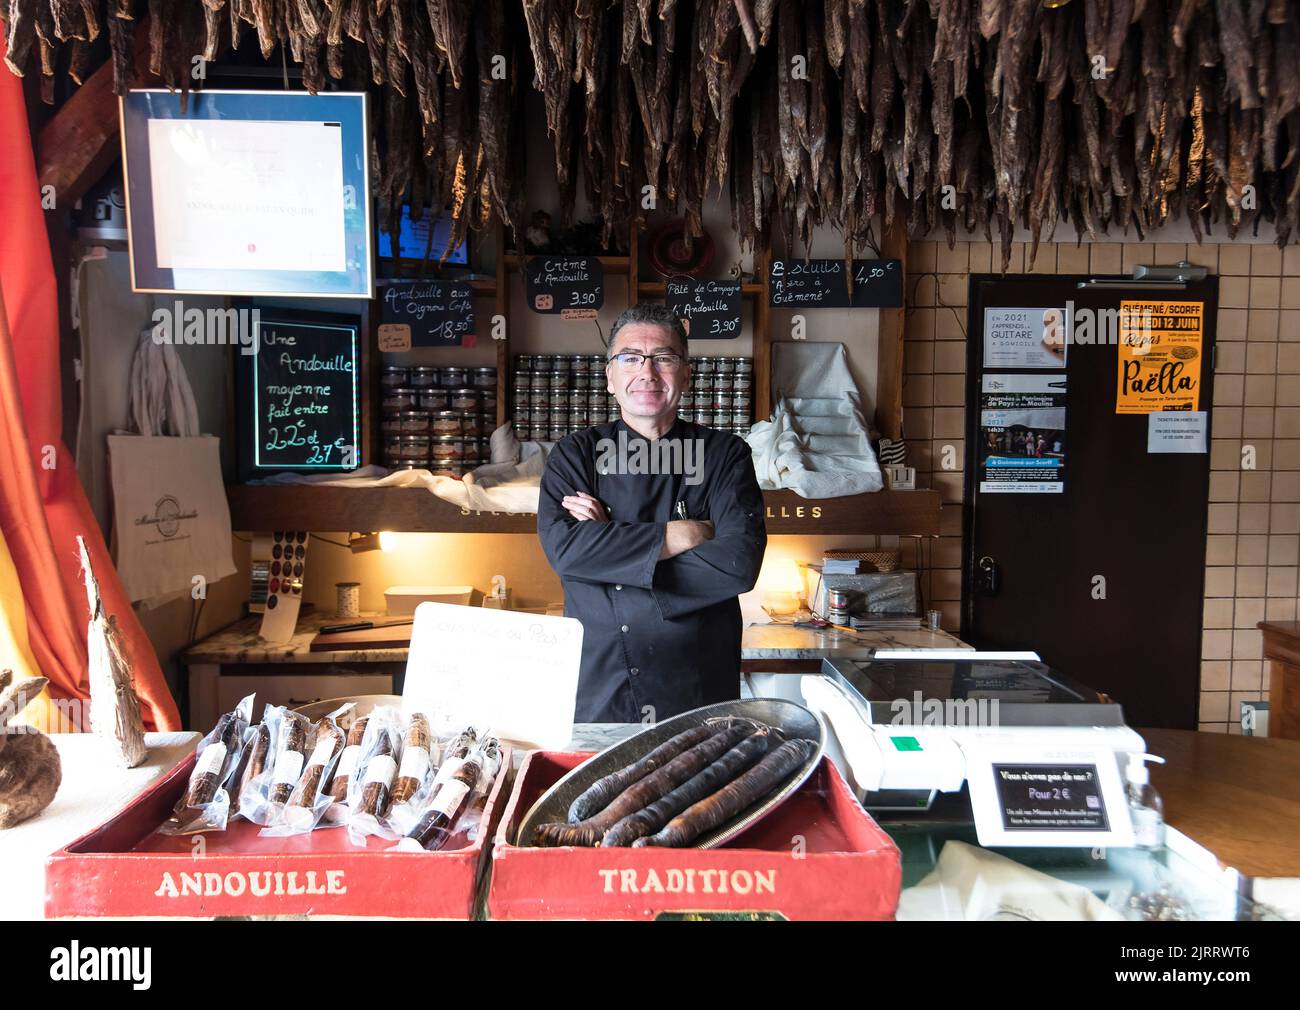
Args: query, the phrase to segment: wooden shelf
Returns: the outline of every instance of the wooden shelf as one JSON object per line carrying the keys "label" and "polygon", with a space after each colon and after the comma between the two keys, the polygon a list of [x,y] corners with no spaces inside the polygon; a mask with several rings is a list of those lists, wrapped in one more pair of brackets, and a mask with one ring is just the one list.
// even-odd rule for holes
{"label": "wooden shelf", "polygon": [[[536,534],[536,516],[531,513],[518,514],[466,511],[439,498],[423,488],[351,488],[304,485],[266,486],[228,485],[227,492],[234,531],[291,530],[361,532],[384,531]],[[846,534],[938,536],[941,495],[936,491],[888,491],[822,500],[805,499],[790,491],[764,492],[768,534],[836,535]]]}
{"label": "wooden shelf", "polygon": [[766,505],[766,526],[768,534],[939,536],[940,527],[941,494],[933,490],[897,491],[886,489],[878,492],[826,499],[806,499],[789,490],[763,492]]}
{"label": "wooden shelf", "polygon": [[531,513],[517,514],[465,511],[422,488],[355,488],[302,485],[267,486],[227,485],[233,530],[247,531],[288,530],[362,532],[386,531],[403,532],[433,532],[536,533],[536,515]]}

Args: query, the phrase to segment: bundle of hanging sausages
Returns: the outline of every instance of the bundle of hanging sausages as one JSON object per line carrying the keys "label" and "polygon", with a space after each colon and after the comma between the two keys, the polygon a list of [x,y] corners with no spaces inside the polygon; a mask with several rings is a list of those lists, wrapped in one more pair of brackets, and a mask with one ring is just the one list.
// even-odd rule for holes
{"label": "bundle of hanging sausages", "polygon": [[11,71],[38,65],[45,99],[53,102],[56,67],[82,82],[91,68],[92,42],[107,27],[116,93],[136,83],[135,18],[147,16],[147,67],[173,89],[189,89],[194,56],[214,59],[251,29],[265,58],[282,45],[313,93],[331,78],[355,89],[372,84],[383,92],[373,160],[382,226],[391,232],[401,203],[452,207],[456,225],[445,253],[496,214],[521,236],[523,200],[526,81],[540,92],[553,147],[562,225],[569,224],[579,179],[610,240],[626,243],[628,222],[654,209],[682,208],[692,236],[701,234],[703,200],[730,188],[733,224],[743,244],[767,247],[774,226],[809,245],[814,227],[828,223],[844,232],[846,255],[874,246],[873,219],[902,217],[914,236],[942,226],[952,242],[959,227],[1000,233],[1005,270],[1017,222],[1029,230],[1034,248],[1066,218],[1082,236],[1133,228],[1140,235],[1184,214],[1197,237],[1222,220],[1229,235],[1268,219],[1284,245],[1300,222],[1300,0],[669,0],[75,0],[0,0]]}
{"label": "bundle of hanging sausages", "polygon": [[683,847],[762,802],[801,769],[816,750],[816,743],[802,739],[782,740],[778,731],[745,719],[713,720],[674,736],[636,762],[600,779],[573,801],[568,812],[568,822],[537,826],[532,843],[541,846],[652,846]]}

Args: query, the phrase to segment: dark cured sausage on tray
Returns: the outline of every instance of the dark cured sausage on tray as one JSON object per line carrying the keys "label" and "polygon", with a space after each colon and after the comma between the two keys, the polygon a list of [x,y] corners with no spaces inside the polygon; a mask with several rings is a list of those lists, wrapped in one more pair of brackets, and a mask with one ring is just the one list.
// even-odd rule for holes
{"label": "dark cured sausage on tray", "polygon": [[682,847],[689,845],[703,834],[750,808],[770,794],[807,761],[817,746],[812,741],[798,739],[785,742],[751,769],[713,795],[695,804],[673,819],[658,834],[638,839],[632,843],[634,847],[655,846]]}
{"label": "dark cured sausage on tray", "polygon": [[773,735],[761,729],[747,737],[708,767],[661,799],[620,821],[606,832],[600,843],[602,847],[627,846],[639,838],[658,831],[674,816],[698,802],[708,798],[764,756],[770,745]]}
{"label": "dark cured sausage on tray", "polygon": [[629,787],[597,815],[576,825],[562,824],[541,825],[535,831],[535,843],[543,845],[571,845],[594,846],[601,840],[605,831],[625,817],[641,809],[696,775],[753,730],[753,725],[743,721],[715,725],[712,735]]}
{"label": "dark cured sausage on tray", "polygon": [[573,801],[568,812],[568,819],[571,824],[576,824],[600,812],[622,793],[625,789],[691,747],[703,741],[720,729],[718,724],[705,724],[676,735],[650,752],[638,761],[600,779]]}

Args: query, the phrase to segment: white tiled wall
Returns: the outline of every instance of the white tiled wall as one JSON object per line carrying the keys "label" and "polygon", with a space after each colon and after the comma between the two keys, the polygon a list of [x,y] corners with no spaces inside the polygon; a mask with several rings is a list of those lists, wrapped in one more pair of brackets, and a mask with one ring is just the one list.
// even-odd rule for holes
{"label": "white tiled wall", "polygon": [[[1267,697],[1268,675],[1262,656],[1258,620],[1296,620],[1300,540],[1300,249],[1241,244],[1076,244],[1042,244],[1030,273],[1128,273],[1136,263],[1192,261],[1220,275],[1220,306],[1217,324],[1218,351],[1213,422],[1200,718],[1203,730],[1239,732],[1239,701]],[[991,272],[996,248],[985,242],[958,242],[951,251],[943,241],[909,244],[909,308],[905,348],[904,432],[919,483],[944,493],[942,537],[929,544],[903,543],[922,571],[928,599],[944,613],[944,626],[955,632],[959,625],[967,285],[969,273]],[[1026,246],[1014,245],[1009,273],[1025,272]],[[944,469],[944,446],[954,446],[956,471]]]}

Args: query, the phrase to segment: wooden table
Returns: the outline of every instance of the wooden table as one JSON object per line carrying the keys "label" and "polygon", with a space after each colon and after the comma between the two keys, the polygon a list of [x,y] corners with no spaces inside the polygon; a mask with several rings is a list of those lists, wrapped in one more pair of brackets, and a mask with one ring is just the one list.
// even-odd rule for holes
{"label": "wooden table", "polygon": [[1275,878],[1300,878],[1300,741],[1165,729],[1141,729],[1149,751],[1166,759],[1166,765],[1151,764],[1151,782],[1163,797],[1166,822],[1214,854],[1223,863],[1248,877]]}
{"label": "wooden table", "polygon": [[1300,622],[1261,622],[1257,625],[1262,632],[1264,658],[1270,661],[1269,737],[1300,741]]}
{"label": "wooden table", "polygon": [[231,624],[186,650],[181,657],[187,668],[190,709],[187,724],[206,732],[224,712],[230,711],[244,695],[256,692],[257,717],[265,703],[295,708],[321,700],[355,696],[401,694],[408,649],[359,647],[339,651],[311,652],[311,643],[322,626],[340,623],[336,616],[317,610],[300,614],[293,637],[287,643],[273,644],[260,639],[261,615],[254,615]]}

